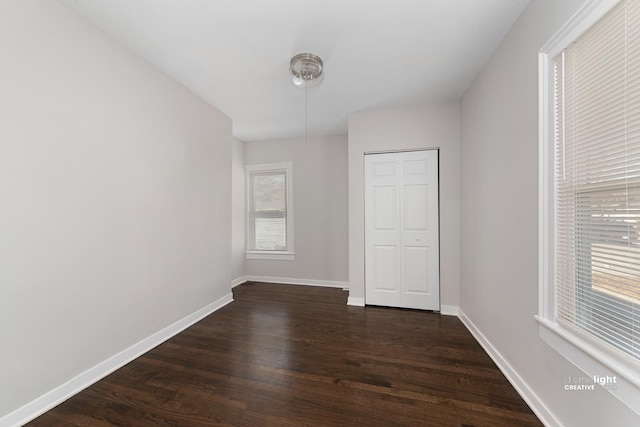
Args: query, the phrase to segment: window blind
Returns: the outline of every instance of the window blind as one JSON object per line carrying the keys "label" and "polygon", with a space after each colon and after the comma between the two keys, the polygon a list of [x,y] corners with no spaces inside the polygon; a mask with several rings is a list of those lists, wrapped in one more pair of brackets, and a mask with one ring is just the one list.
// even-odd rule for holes
{"label": "window blind", "polygon": [[640,359],[640,0],[623,0],[598,22],[554,58],[554,108],[555,158],[554,173],[555,195],[554,249],[555,253],[555,316],[557,322],[623,354],[638,363]]}

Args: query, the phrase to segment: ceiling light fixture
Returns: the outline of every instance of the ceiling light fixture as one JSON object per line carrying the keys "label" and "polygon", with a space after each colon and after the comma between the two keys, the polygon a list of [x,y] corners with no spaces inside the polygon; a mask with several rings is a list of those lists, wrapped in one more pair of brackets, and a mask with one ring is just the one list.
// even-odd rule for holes
{"label": "ceiling light fixture", "polygon": [[324,68],[323,61],[316,55],[309,53],[301,53],[292,57],[290,63],[290,72],[292,76],[292,82],[297,87],[304,87],[305,91],[305,143],[307,142],[308,128],[308,89],[318,86],[323,80],[324,76],[323,72]]}

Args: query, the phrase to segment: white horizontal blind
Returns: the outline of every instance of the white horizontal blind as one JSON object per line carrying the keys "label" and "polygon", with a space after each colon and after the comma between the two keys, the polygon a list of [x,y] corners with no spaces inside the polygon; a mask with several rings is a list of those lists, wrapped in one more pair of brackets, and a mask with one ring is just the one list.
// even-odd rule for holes
{"label": "white horizontal blind", "polygon": [[556,321],[618,351],[638,362],[640,358],[640,0],[623,0],[599,21],[554,59],[555,87],[555,261]]}

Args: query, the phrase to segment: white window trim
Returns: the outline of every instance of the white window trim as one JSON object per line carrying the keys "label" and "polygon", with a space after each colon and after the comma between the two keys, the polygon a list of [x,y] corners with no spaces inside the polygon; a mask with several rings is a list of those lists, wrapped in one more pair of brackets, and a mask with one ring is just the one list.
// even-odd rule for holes
{"label": "white window trim", "polygon": [[548,344],[591,378],[595,375],[616,377],[616,388],[606,388],[615,396],[635,412],[640,414],[640,372],[636,365],[603,346],[598,345],[563,327],[555,321],[554,274],[553,244],[554,198],[553,176],[554,166],[553,70],[552,59],[587,30],[617,4],[620,0],[589,0],[539,52],[539,221],[539,312],[535,317],[539,324],[540,337]]}
{"label": "white window trim", "polygon": [[245,217],[247,242],[245,247],[249,248],[249,242],[251,230],[250,225],[249,212],[251,204],[250,177],[250,173],[263,172],[285,171],[286,175],[287,221],[287,251],[274,251],[246,250],[245,255],[246,259],[253,260],[268,260],[291,261],[295,260],[294,237],[294,216],[293,193],[293,162],[276,163],[249,165],[245,165],[246,181],[246,215]]}

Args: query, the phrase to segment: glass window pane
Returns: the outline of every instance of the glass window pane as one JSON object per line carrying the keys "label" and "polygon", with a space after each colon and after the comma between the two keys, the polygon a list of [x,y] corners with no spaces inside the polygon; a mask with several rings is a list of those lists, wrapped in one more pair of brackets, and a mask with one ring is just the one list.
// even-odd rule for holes
{"label": "glass window pane", "polygon": [[286,211],[286,177],[284,173],[271,173],[269,174],[257,174],[253,175],[253,185],[254,207],[255,211],[270,210],[275,210]]}
{"label": "glass window pane", "polygon": [[255,217],[255,250],[286,250],[286,218],[267,218]]}

